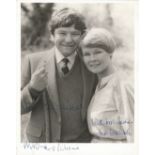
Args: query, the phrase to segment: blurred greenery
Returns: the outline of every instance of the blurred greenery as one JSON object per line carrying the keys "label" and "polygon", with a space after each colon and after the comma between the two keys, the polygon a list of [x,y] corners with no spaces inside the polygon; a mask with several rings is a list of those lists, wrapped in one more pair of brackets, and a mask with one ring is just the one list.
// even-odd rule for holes
{"label": "blurred greenery", "polygon": [[21,45],[22,51],[29,50],[35,50],[37,47],[37,51],[40,47],[41,49],[48,48],[50,45],[50,34],[48,30],[48,22],[53,12],[54,3],[44,3],[46,4],[40,3],[32,3],[28,5],[24,3],[22,3],[21,6],[22,19],[21,30]]}

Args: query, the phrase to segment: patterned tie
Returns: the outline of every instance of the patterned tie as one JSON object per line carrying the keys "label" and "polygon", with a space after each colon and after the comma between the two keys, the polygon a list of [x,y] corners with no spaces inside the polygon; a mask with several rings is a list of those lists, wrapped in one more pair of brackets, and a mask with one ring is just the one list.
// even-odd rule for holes
{"label": "patterned tie", "polygon": [[63,64],[62,68],[61,68],[63,73],[66,74],[69,72],[68,66],[67,65],[69,61],[67,58],[65,58],[62,60]]}

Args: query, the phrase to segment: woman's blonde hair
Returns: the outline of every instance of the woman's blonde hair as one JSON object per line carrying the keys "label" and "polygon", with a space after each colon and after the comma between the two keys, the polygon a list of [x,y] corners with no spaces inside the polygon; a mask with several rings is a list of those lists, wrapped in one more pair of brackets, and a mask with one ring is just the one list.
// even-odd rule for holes
{"label": "woman's blonde hair", "polygon": [[103,28],[93,28],[89,30],[88,30],[81,43],[81,47],[86,47],[95,48],[95,47],[104,49],[107,53],[113,53],[116,47],[116,45],[113,35],[107,30]]}

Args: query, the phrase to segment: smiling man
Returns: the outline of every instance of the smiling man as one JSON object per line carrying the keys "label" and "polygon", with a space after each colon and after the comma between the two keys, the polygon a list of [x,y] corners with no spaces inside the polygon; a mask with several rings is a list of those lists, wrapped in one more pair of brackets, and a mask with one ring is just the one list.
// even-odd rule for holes
{"label": "smiling man", "polygon": [[96,76],[88,71],[85,67],[80,57],[79,53],[81,53],[80,49],[78,48],[80,40],[85,32],[86,28],[83,16],[76,11],[72,9],[68,8],[64,8],[59,10],[55,11],[51,18],[50,25],[51,38],[55,45],[51,50],[28,55],[25,60],[24,68],[22,71],[22,80],[21,84],[22,88],[21,97],[21,113],[23,114],[31,112],[31,116],[26,131],[29,142],[77,142],[89,142],[91,139],[88,129],[86,120],[87,110],[89,103],[95,89],[96,83]]}

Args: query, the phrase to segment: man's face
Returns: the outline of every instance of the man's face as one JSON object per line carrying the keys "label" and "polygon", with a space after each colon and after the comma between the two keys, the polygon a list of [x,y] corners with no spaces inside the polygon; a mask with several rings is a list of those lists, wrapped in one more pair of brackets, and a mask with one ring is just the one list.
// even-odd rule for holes
{"label": "man's face", "polygon": [[68,27],[60,27],[56,29],[55,30],[53,37],[52,35],[53,39],[53,40],[55,44],[55,45],[60,52],[66,57],[69,56],[75,52],[75,50],[79,44],[82,34],[81,36],[81,31],[78,30],[73,27],[75,26],[72,26]]}
{"label": "man's face", "polygon": [[111,54],[107,53],[104,49],[95,47],[93,48],[86,47],[82,48],[83,55],[83,59],[85,63],[85,64],[90,71],[96,74],[98,74],[98,75],[103,73],[104,71],[105,70],[106,70],[111,63]]}

